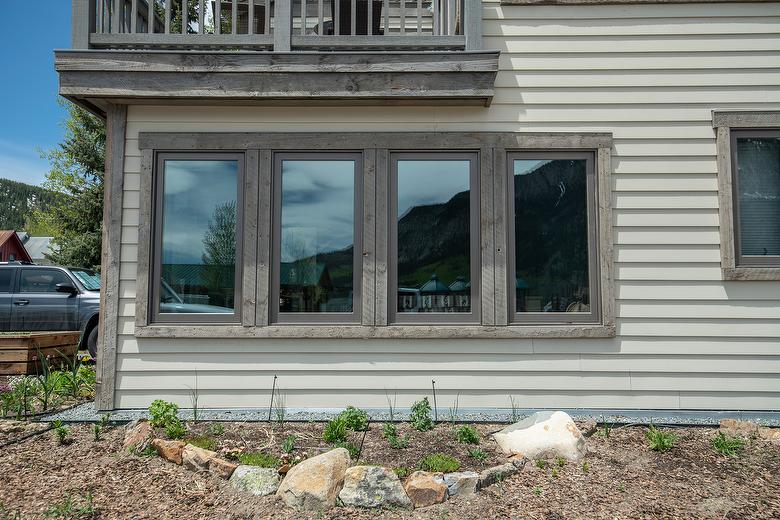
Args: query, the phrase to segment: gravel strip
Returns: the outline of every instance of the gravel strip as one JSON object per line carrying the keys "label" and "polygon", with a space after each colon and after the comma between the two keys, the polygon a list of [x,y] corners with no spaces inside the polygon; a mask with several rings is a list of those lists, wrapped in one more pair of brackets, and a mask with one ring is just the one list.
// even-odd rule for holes
{"label": "gravel strip", "polygon": [[[577,421],[595,420],[600,423],[627,424],[654,424],[700,426],[718,425],[721,419],[730,418],[754,422],[766,426],[780,426],[780,412],[714,411],[624,410],[563,409]],[[268,418],[268,409],[253,408],[249,409],[198,409],[198,419],[206,421],[224,421],[265,422]],[[514,423],[512,409],[489,409],[463,408],[458,411],[456,422],[475,423]],[[77,407],[37,418],[38,421],[60,420],[64,422],[98,422],[103,414],[96,411],[93,403],[86,403]],[[284,421],[297,422],[322,421],[328,420],[339,414],[344,409],[328,408],[311,409],[287,408]],[[115,422],[127,422],[147,417],[147,411],[143,409],[126,409],[111,412],[111,420]],[[388,409],[368,409],[367,411],[373,422],[382,422],[389,419]],[[399,408],[394,410],[394,420],[408,420],[409,408]],[[516,409],[514,413],[517,421],[540,410],[537,409]],[[181,419],[190,420],[194,417],[192,409],[180,409]],[[439,412],[438,421],[451,421],[449,414]]]}

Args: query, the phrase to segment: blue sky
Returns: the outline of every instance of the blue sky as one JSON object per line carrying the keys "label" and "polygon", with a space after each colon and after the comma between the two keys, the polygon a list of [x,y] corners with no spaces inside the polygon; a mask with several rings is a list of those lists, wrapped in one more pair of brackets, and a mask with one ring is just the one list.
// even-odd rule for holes
{"label": "blue sky", "polygon": [[6,22],[0,32],[0,66],[4,72],[4,79],[0,84],[0,97],[3,101],[0,113],[0,177],[40,185],[48,169],[47,161],[40,158],[39,149],[47,150],[53,148],[61,140],[63,133],[61,123],[65,111],[58,105],[57,78],[53,63],[53,49],[70,48],[71,4],[70,0],[38,0],[40,1],[2,2],[3,18]]}

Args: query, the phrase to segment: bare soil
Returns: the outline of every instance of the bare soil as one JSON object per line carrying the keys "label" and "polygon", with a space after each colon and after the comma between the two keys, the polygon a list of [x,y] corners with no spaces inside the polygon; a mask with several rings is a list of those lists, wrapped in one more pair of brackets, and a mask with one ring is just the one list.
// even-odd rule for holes
{"label": "bare soil", "polygon": [[[751,438],[737,457],[717,455],[710,442],[718,430],[706,428],[676,428],[679,444],[667,453],[651,452],[647,446],[644,427],[614,428],[608,438],[596,435],[587,440],[589,453],[584,462],[562,464],[551,459],[543,469],[530,461],[522,472],[482,491],[477,497],[466,500],[455,497],[443,504],[411,512],[363,510],[339,507],[323,513],[308,515],[284,508],[274,497],[257,498],[232,490],[227,483],[209,475],[194,473],[156,457],[143,457],[120,452],[124,427],[111,427],[95,442],[89,424],[71,427],[73,443],[59,446],[51,431],[0,448],[0,519],[49,518],[58,513],[60,518],[143,519],[291,519],[312,518],[341,519],[452,519],[677,518],[780,519],[780,444]],[[450,425],[438,425],[436,431],[412,436],[406,450],[392,450],[381,436],[379,425],[374,425],[363,445],[362,461],[394,467],[403,465],[413,468],[422,456],[441,450],[458,458],[464,469],[482,469],[482,465],[465,455],[466,448],[455,443]],[[225,433],[217,437],[222,447],[244,442],[250,450],[262,448],[277,455],[284,438],[293,433],[299,438],[296,454],[307,450],[309,457],[327,446],[320,439],[323,424],[296,424],[280,425],[224,423]],[[501,426],[481,425],[481,448],[490,455],[484,466],[504,461],[486,435]],[[190,426],[191,433],[209,432],[208,422]],[[4,434],[0,427],[0,446],[19,432]],[[73,505],[63,507],[68,496]],[[91,513],[87,497],[92,496]]]}

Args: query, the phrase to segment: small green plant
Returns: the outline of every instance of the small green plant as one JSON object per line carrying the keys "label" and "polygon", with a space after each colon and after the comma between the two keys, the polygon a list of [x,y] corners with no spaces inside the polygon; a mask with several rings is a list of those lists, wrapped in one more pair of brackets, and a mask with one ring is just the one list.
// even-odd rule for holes
{"label": "small green plant", "polygon": [[535,465],[540,469],[544,469],[546,468],[548,464],[546,460],[542,459],[536,459],[535,461]]}
{"label": "small green plant", "polygon": [[456,431],[456,438],[460,443],[465,444],[472,444],[474,445],[479,444],[479,437],[478,433],[475,428],[470,426],[464,425],[459,427]]}
{"label": "small green plant", "polygon": [[337,415],[337,417],[329,421],[326,425],[323,431],[323,438],[326,442],[331,443],[346,442],[348,434],[346,422],[343,417]]}
{"label": "small green plant", "polygon": [[129,449],[129,453],[136,456],[141,457],[149,458],[157,456],[157,452],[155,448],[151,446],[147,446],[142,450],[138,450],[137,446],[131,446]]}
{"label": "small green plant", "polygon": [[202,435],[197,436],[192,436],[185,439],[187,443],[200,448],[212,451],[215,451],[217,444],[216,440],[208,436]]}
{"label": "small green plant", "polygon": [[275,468],[280,466],[281,462],[279,458],[273,455],[262,452],[248,452],[239,454],[237,457],[240,463],[246,465],[271,468]]}
{"label": "small green plant", "polygon": [[387,389],[385,389],[386,400],[388,404],[389,414],[389,418],[390,422],[394,421],[395,412],[397,401],[397,390],[393,395],[393,400],[390,399],[390,395]]}
{"label": "small green plant", "polygon": [[542,491],[541,487],[537,486],[533,488],[533,493],[537,496],[541,496],[542,492]]}
{"label": "small green plant", "polygon": [[397,426],[391,423],[386,423],[383,427],[383,432],[382,434],[386,439],[391,447],[395,449],[404,449],[408,447],[409,439],[409,435],[404,435],[403,437],[399,437],[397,431]]}
{"label": "small green plant", "polygon": [[511,410],[511,422],[514,423],[519,420],[519,406],[514,396],[510,395],[509,398]]}
{"label": "small green plant", "polygon": [[286,396],[279,390],[277,393],[276,401],[276,405],[274,409],[274,413],[277,423],[283,424],[286,418]]}
{"label": "small green plant", "polygon": [[453,407],[449,407],[449,413],[450,423],[454,426],[457,420],[459,409],[459,393],[458,393],[453,403]]}
{"label": "small green plant", "polygon": [[149,408],[150,422],[151,426],[156,427],[165,427],[172,422],[178,421],[178,407],[176,404],[157,399],[157,400],[153,401]]}
{"label": "small green plant", "polygon": [[183,423],[177,418],[175,421],[172,421],[165,425],[165,431],[166,435],[169,439],[176,440],[183,439],[186,433],[186,429]]}
{"label": "small green plant", "polygon": [[111,413],[106,413],[102,415],[99,422],[99,426],[101,427],[101,430],[104,430],[108,428],[110,424],[111,417]]}
{"label": "small green plant", "polygon": [[354,431],[364,431],[368,429],[369,418],[367,412],[361,409],[349,406],[338,416],[342,418],[346,425],[347,429]]}
{"label": "small green plant", "polygon": [[468,455],[472,458],[480,462],[482,462],[487,459],[487,455],[482,449],[478,448],[473,448],[468,450]]}
{"label": "small green plant", "polygon": [[93,424],[92,426],[93,440],[96,442],[100,440],[100,436],[102,428],[101,428],[100,424]]}
{"label": "small green plant", "polygon": [[432,409],[427,397],[424,397],[423,399],[414,403],[411,408],[410,419],[410,423],[415,430],[419,431],[428,431],[433,429],[434,425],[430,415]]}
{"label": "small green plant", "polygon": [[564,467],[567,463],[566,459],[562,457],[558,457],[557,456],[556,461],[557,466],[562,467]]}
{"label": "small green plant", "polygon": [[674,433],[662,431],[651,424],[646,434],[646,437],[649,443],[651,451],[665,452],[671,450],[676,445],[678,438]]}
{"label": "small green plant", "polygon": [[393,472],[400,478],[403,478],[407,476],[411,473],[411,471],[408,467],[404,466],[398,466],[400,467],[393,468]]}
{"label": "small green plant", "polygon": [[720,430],[712,440],[712,444],[715,450],[720,454],[726,456],[736,456],[743,448],[745,443],[743,439],[737,436],[728,435],[721,431]]}
{"label": "small green plant", "polygon": [[418,469],[425,471],[448,473],[457,471],[460,467],[460,462],[456,459],[448,455],[441,453],[436,453],[423,458],[418,465]]}
{"label": "small green plant", "polygon": [[290,435],[285,438],[282,448],[282,451],[289,454],[295,450],[295,443],[297,439],[297,435]]}
{"label": "small green plant", "polygon": [[342,448],[346,449],[349,453],[351,459],[356,461],[359,457],[360,451],[357,446],[349,442],[343,441],[334,443],[334,448]]}
{"label": "small green plant", "polygon": [[599,435],[605,438],[610,438],[611,433],[612,429],[612,425],[605,423],[604,422],[603,429],[599,431]]}
{"label": "small green plant", "polygon": [[56,504],[47,510],[43,515],[47,518],[62,518],[73,519],[94,517],[95,511],[92,494],[88,492],[80,504],[69,494],[63,501]]}
{"label": "small green plant", "polygon": [[583,473],[588,473],[589,471],[589,465],[587,461],[584,461],[582,465],[582,469]]}
{"label": "small green plant", "polygon": [[553,468],[551,474],[551,475],[553,478],[557,478],[558,476],[558,468]]}
{"label": "small green plant", "polygon": [[219,423],[213,423],[209,425],[209,431],[210,435],[215,436],[220,436],[224,434],[225,432],[225,428],[223,424]]}
{"label": "small green plant", "polygon": [[626,491],[625,485],[622,481],[618,486],[617,488],[619,492],[625,493]]}
{"label": "small green plant", "polygon": [[196,423],[198,422],[199,400],[198,375],[197,370],[195,370],[194,379],[194,387],[187,386],[188,390],[189,389],[191,405],[193,414],[193,422]]}
{"label": "small green plant", "polygon": [[63,424],[61,420],[57,420],[52,422],[52,427],[55,435],[60,445],[67,444],[69,440],[70,429]]}

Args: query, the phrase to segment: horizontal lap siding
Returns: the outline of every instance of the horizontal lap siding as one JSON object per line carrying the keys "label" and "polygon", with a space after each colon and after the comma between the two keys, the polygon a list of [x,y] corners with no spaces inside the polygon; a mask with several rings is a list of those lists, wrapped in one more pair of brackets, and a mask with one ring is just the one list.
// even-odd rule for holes
{"label": "horizontal lap siding", "polygon": [[[780,389],[780,282],[722,282],[720,267],[716,147],[710,112],[715,109],[780,110],[780,4],[585,6],[506,6],[484,3],[484,46],[502,50],[495,100],[489,107],[130,107],[125,167],[120,283],[117,400],[120,407],[140,407],[161,396],[188,406],[192,386],[198,384],[201,406],[266,406],[274,374],[289,406],[386,406],[386,391],[404,405],[428,392],[432,378],[445,402],[460,393],[460,405],[509,407],[509,395],[527,407],[675,408],[779,409]],[[611,132],[614,136],[612,193],[617,339],[425,340],[171,340],[133,337],[138,230],[140,154],[136,135],[144,131],[386,131],[426,131]]]}

